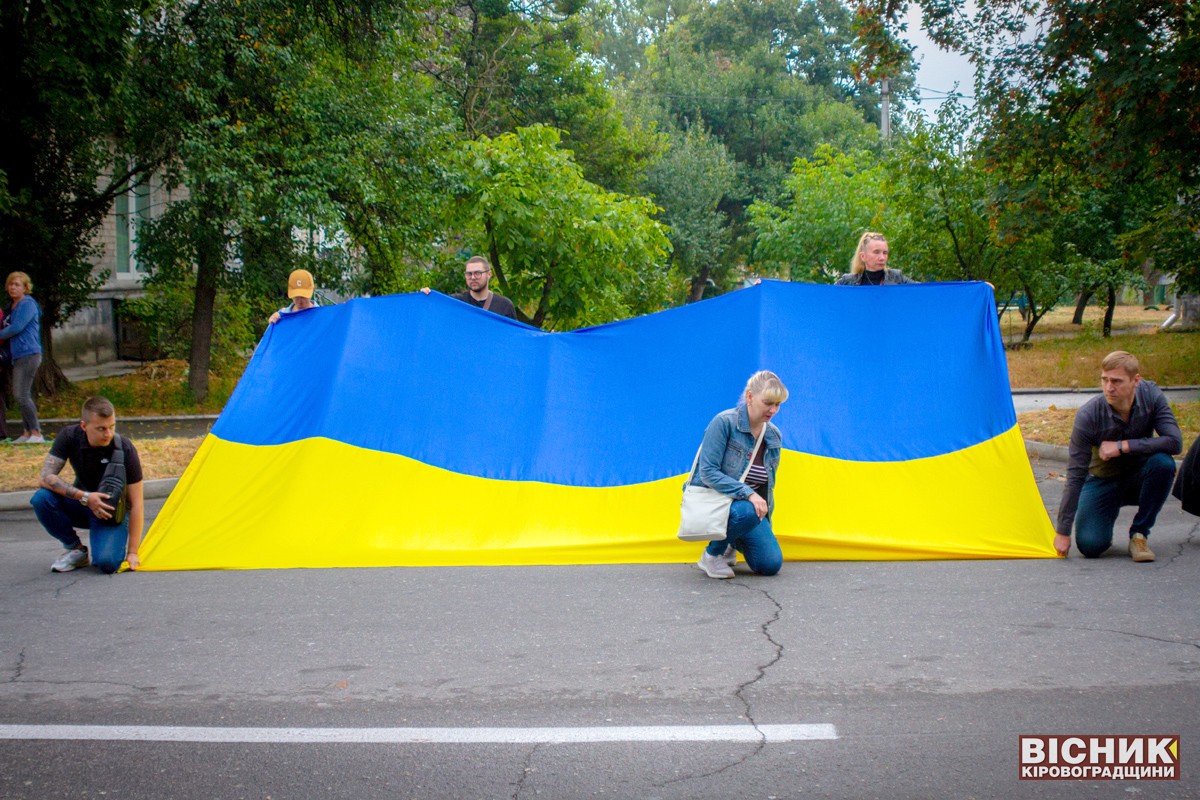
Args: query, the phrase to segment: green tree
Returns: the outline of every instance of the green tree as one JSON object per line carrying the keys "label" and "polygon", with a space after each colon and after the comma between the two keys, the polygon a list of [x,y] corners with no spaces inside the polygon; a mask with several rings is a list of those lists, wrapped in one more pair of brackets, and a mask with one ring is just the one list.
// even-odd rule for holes
{"label": "green tree", "polygon": [[[840,4],[814,0],[796,6],[775,0],[730,0],[716,4],[696,3],[644,47],[644,67],[622,90],[642,99],[646,117],[657,121],[659,129],[673,133],[702,124],[713,139],[724,146],[737,165],[737,182],[721,201],[720,210],[730,221],[730,243],[719,259],[725,279],[733,280],[741,271],[732,267],[748,262],[754,245],[754,231],[747,217],[747,208],[756,201],[783,204],[781,189],[795,158],[811,158],[819,145],[828,143],[851,152],[878,146],[876,89],[854,77],[855,46],[849,13]],[[716,292],[731,288],[719,283]]]}
{"label": "green tree", "polygon": [[934,123],[913,114],[906,133],[900,137],[886,158],[890,189],[889,204],[897,210],[898,226],[890,233],[895,265],[906,273],[944,280],[984,280],[994,283],[1003,296],[1007,253],[998,241],[993,230],[995,182],[972,135],[971,117],[962,105],[951,100],[943,104]]}
{"label": "green tree", "polygon": [[[971,5],[960,0],[919,0],[934,37],[942,44],[968,53],[979,68],[976,90],[977,104],[988,116],[985,134],[989,159],[1001,170],[1035,152],[1041,154],[1039,173],[1065,171],[1104,186],[1157,184],[1162,190],[1154,217],[1169,224],[1159,226],[1137,226],[1139,247],[1171,261],[1183,286],[1200,290],[1200,262],[1176,245],[1187,240],[1180,231],[1200,232],[1200,69],[1200,19],[1196,4],[1171,0],[1122,0],[1082,4],[1068,0],[1054,0],[1033,4],[1018,0],[979,0]],[[864,4],[865,14],[879,21],[883,33],[873,39],[876,46],[890,33],[894,39],[908,4],[905,0],[873,0]],[[1043,198],[1030,194],[1031,203],[1041,203]]]}
{"label": "green tree", "polygon": [[561,130],[565,144],[577,153],[577,161],[589,180],[613,191],[632,192],[638,185],[646,167],[665,148],[659,137],[634,121],[626,120],[603,82],[602,69],[586,54],[591,40],[584,0],[531,0],[524,2],[501,0],[459,0],[446,10],[439,22],[447,32],[444,53],[417,62],[441,87],[459,118],[466,138],[493,137],[525,127],[543,124]]}
{"label": "green tree", "polygon": [[147,0],[44,0],[40,2],[5,0],[0,8],[0,252],[4,252],[4,273],[18,269],[31,275],[42,310],[43,363],[39,376],[39,389],[52,393],[67,382],[54,360],[52,329],[83,305],[107,276],[93,273],[93,259],[100,250],[94,236],[116,197],[141,182],[164,156],[148,120],[153,116],[157,98],[139,90],[148,76],[146,64],[131,56],[131,39],[153,10]]}
{"label": "green tree", "polygon": [[881,228],[890,216],[884,204],[887,175],[883,166],[867,151],[844,153],[829,145],[821,145],[812,160],[798,158],[785,185],[787,202],[781,205],[760,201],[749,207],[749,217],[756,236],[755,259],[766,271],[793,280],[829,282],[846,272],[857,238],[864,230]]}
{"label": "green tree", "polygon": [[664,226],[652,219],[657,207],[647,199],[610,193],[587,181],[569,152],[560,148],[560,135],[551,128],[536,126],[466,144],[465,185],[471,188],[461,199],[461,229],[468,232],[465,243],[489,254],[500,292],[512,298],[523,321],[558,330],[602,323],[660,309],[680,295],[680,282],[668,265],[670,245]]}
{"label": "green tree", "polygon": [[[379,3],[349,7],[298,4],[273,0],[218,0],[197,6],[173,5],[159,17],[145,47],[161,56],[165,79],[179,87],[169,130],[175,160],[168,179],[187,188],[186,197],[145,228],[138,243],[154,270],[153,281],[190,282],[194,288],[189,357],[189,386],[198,400],[206,396],[217,297],[274,297],[291,267],[310,267],[325,285],[335,284],[347,273],[347,248],[338,244],[348,230],[359,235],[381,272],[394,267],[395,241],[380,236],[371,211],[382,206],[409,223],[408,231],[427,228],[420,218],[438,219],[437,209],[414,204],[404,212],[396,201],[395,187],[415,175],[404,166],[406,133],[417,140],[416,152],[425,155],[412,103],[398,102],[394,57],[412,57],[411,44],[421,27],[415,8]],[[401,164],[398,175],[379,166],[387,158]],[[430,192],[417,192],[414,203],[430,200]]]}
{"label": "green tree", "polygon": [[701,300],[710,281],[724,283],[723,271],[729,267],[720,260],[730,236],[727,216],[718,208],[722,200],[733,188],[736,180],[736,167],[723,146],[714,140],[699,125],[682,135],[673,137],[670,149],[649,171],[646,186],[654,199],[662,208],[660,219],[669,226],[673,260],[680,273],[690,277],[689,301]]}

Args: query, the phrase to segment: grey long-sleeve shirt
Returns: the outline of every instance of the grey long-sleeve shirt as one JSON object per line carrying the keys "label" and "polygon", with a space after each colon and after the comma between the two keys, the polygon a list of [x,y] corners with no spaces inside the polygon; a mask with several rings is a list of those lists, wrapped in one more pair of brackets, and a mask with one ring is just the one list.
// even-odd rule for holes
{"label": "grey long-sleeve shirt", "polygon": [[[1182,452],[1182,434],[1164,394],[1154,382],[1142,379],[1137,385],[1128,423],[1121,419],[1102,394],[1087,401],[1077,412],[1070,440],[1066,488],[1060,504],[1056,529],[1058,534],[1070,536],[1079,503],[1080,491],[1089,473],[1099,478],[1119,477],[1125,470],[1139,468],[1146,458],[1156,453],[1174,455]],[[1105,462],[1099,455],[1099,447],[1102,442],[1127,440],[1130,452]]]}

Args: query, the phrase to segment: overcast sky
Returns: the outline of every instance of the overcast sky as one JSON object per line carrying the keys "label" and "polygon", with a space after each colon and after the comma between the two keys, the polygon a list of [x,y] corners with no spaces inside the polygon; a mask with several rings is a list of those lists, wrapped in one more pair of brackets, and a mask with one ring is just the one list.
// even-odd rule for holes
{"label": "overcast sky", "polygon": [[[959,92],[970,99],[974,93],[974,77],[973,70],[966,57],[941,50],[929,40],[921,25],[920,6],[914,3],[909,6],[907,38],[916,48],[914,58],[918,65],[917,80],[921,99],[919,106],[928,117],[934,115],[948,92],[952,91],[957,83]],[[972,104],[968,98],[965,103]]]}

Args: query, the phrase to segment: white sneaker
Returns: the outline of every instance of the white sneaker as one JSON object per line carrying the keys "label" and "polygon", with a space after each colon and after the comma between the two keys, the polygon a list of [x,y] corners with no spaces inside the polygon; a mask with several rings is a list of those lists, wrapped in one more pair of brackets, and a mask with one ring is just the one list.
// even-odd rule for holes
{"label": "white sneaker", "polygon": [[735,573],[726,559],[725,555],[711,555],[705,549],[696,565],[707,574],[710,578],[721,579],[727,579],[735,577]]}
{"label": "white sneaker", "polygon": [[19,437],[12,440],[12,444],[23,444],[27,442],[30,436],[24,434]]}
{"label": "white sneaker", "polygon": [[36,434],[25,438],[24,442],[20,442],[18,443],[31,444],[40,444],[45,443],[45,438],[40,434]]}
{"label": "white sneaker", "polygon": [[729,546],[728,544],[725,552],[722,556],[731,568],[735,566],[737,562],[737,552],[731,543]]}
{"label": "white sneaker", "polygon": [[65,573],[87,565],[88,563],[88,554],[86,549],[78,548],[67,551],[51,565],[51,571],[57,573]]}

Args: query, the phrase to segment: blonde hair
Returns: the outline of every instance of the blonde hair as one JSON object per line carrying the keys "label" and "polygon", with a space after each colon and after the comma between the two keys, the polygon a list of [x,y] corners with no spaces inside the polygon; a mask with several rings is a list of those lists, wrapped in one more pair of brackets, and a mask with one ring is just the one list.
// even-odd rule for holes
{"label": "blonde hair", "polygon": [[764,402],[772,404],[785,402],[788,397],[788,391],[779,378],[770,371],[763,370],[755,373],[748,380],[743,394],[752,394],[761,398]]}
{"label": "blonde hair", "polygon": [[1138,375],[1140,371],[1140,365],[1138,359],[1133,355],[1126,351],[1114,351],[1105,356],[1102,362],[1102,371],[1108,371],[1118,369],[1123,369],[1131,377]]}
{"label": "blonde hair", "polygon": [[876,232],[866,231],[861,236],[850,263],[850,270],[851,274],[859,274],[865,271],[866,267],[861,258],[863,252],[868,242],[873,241],[881,241],[886,243],[887,239],[883,234]]}
{"label": "blonde hair", "polygon": [[15,278],[19,279],[24,285],[26,294],[31,294],[33,286],[31,279],[28,274],[20,271],[10,272],[5,281],[5,287]]}

